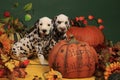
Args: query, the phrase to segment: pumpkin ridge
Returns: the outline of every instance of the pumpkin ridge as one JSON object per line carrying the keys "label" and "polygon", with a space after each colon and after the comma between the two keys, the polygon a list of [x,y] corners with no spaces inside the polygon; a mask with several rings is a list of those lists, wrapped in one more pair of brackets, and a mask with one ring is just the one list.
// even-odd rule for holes
{"label": "pumpkin ridge", "polygon": [[96,50],[95,51],[93,47],[91,47],[91,48],[93,52],[91,53],[94,53],[95,57],[94,59],[94,56],[93,56],[95,63],[98,63],[98,58],[97,60],[98,56],[99,55],[95,54]]}
{"label": "pumpkin ridge", "polygon": [[[57,63],[56,62],[57,56],[59,52],[63,46],[67,45],[68,44],[64,44],[62,45],[61,45],[59,49],[56,53],[55,58],[54,58],[52,66],[54,69],[54,66],[53,65]],[[56,69],[55,68],[55,70],[56,70]]]}
{"label": "pumpkin ridge", "polygon": [[64,58],[65,58],[64,62],[65,60],[64,65],[65,65],[64,68],[64,74],[66,74],[67,70],[66,69],[68,68],[66,68],[68,64],[67,60],[68,50],[69,47],[71,43],[68,43],[68,44],[66,48],[66,53]]}
{"label": "pumpkin ridge", "polygon": [[89,46],[89,44],[85,42],[79,41],[79,42],[77,45],[76,42],[70,43],[69,44],[69,40],[63,41],[63,40],[61,41],[52,49],[51,54],[49,57],[49,61],[50,67],[51,67],[56,70],[60,72],[63,76],[63,78],[81,78],[90,77],[94,74],[95,68],[95,63],[98,62],[94,60],[98,59],[97,56],[97,54],[95,50],[92,46]]}
{"label": "pumpkin ridge", "polygon": [[[86,53],[88,53],[88,57],[87,60],[88,58],[88,63],[89,63],[90,59],[90,56],[91,52],[89,50],[88,52],[85,46]],[[87,64],[88,68],[89,68],[88,72],[90,75],[91,68],[90,70],[91,65],[92,64]]]}
{"label": "pumpkin ridge", "polygon": [[[82,55],[80,51],[79,53],[79,44],[77,44],[77,53],[81,55],[77,56],[77,58],[78,62],[76,63],[81,64],[82,64]],[[78,68],[77,69],[78,72],[79,70],[80,65],[77,65]],[[79,73],[77,73],[77,76],[79,76]],[[80,62],[79,63],[79,61],[80,61]]]}

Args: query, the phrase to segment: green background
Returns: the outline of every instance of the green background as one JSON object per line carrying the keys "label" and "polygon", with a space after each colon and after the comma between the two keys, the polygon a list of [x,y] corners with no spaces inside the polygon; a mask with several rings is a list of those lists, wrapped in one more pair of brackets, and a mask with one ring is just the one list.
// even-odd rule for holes
{"label": "green background", "polygon": [[[12,16],[20,18],[21,21],[28,26],[30,26],[34,25],[35,21],[39,18],[45,16],[47,16],[51,18],[55,17],[57,15],[62,13],[65,14],[71,18],[73,18],[77,16],[88,16],[90,14],[94,15],[97,18],[102,18],[104,22],[105,29],[103,31],[105,35],[106,38],[113,41],[114,42],[116,42],[120,40],[120,25],[119,27],[120,21],[120,0],[0,0],[0,18],[2,18],[3,12],[7,10],[10,11]],[[32,2],[33,6],[32,10],[29,12],[32,16],[32,20],[28,22],[25,22],[24,20],[24,16],[25,12],[23,10],[24,5],[30,2],[31,2]],[[19,5],[16,9],[12,8],[13,4],[15,3],[18,2],[19,4]]]}

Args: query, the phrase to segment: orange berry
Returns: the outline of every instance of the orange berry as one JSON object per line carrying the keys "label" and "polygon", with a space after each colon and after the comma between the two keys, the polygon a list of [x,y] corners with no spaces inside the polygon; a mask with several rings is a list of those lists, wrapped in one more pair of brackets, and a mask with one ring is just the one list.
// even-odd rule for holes
{"label": "orange berry", "polygon": [[94,18],[94,16],[90,15],[89,14],[88,19],[93,20]]}
{"label": "orange berry", "polygon": [[86,24],[88,23],[87,20],[84,20],[83,23]]}
{"label": "orange berry", "polygon": [[99,24],[103,23],[103,20],[99,18],[98,21],[98,23],[101,23]]}
{"label": "orange berry", "polygon": [[77,17],[74,19],[77,21],[79,21],[79,18]]}
{"label": "orange berry", "polygon": [[104,28],[103,24],[102,26],[101,24],[99,27],[100,30],[103,30]]}
{"label": "orange berry", "polygon": [[79,19],[81,21],[82,21],[86,18],[84,16],[80,16]]}

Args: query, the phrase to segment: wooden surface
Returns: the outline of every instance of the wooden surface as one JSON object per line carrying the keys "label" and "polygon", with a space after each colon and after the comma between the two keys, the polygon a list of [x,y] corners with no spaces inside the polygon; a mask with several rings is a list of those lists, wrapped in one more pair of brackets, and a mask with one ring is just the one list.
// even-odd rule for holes
{"label": "wooden surface", "polygon": [[[41,79],[44,80],[43,74],[47,71],[49,71],[49,66],[42,66],[40,65],[38,60],[36,58],[35,60],[31,60],[29,65],[27,66],[26,71],[28,73],[26,77],[27,78],[19,78],[16,80],[31,80],[35,77],[33,76],[36,76],[43,78]],[[95,80],[95,77],[91,77],[89,78],[74,79],[65,79],[65,78],[62,80]],[[0,79],[1,80],[7,80],[9,79],[1,78]]]}

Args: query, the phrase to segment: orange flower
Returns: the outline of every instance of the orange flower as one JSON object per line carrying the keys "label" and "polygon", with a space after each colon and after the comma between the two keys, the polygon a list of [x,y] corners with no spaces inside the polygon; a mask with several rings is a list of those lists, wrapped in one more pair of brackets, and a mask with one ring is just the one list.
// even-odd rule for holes
{"label": "orange flower", "polygon": [[116,72],[120,72],[119,68],[120,70],[120,62],[115,62],[113,63],[109,63],[111,64],[107,66],[105,70],[104,75],[105,80],[108,80],[108,78],[112,73]]}

